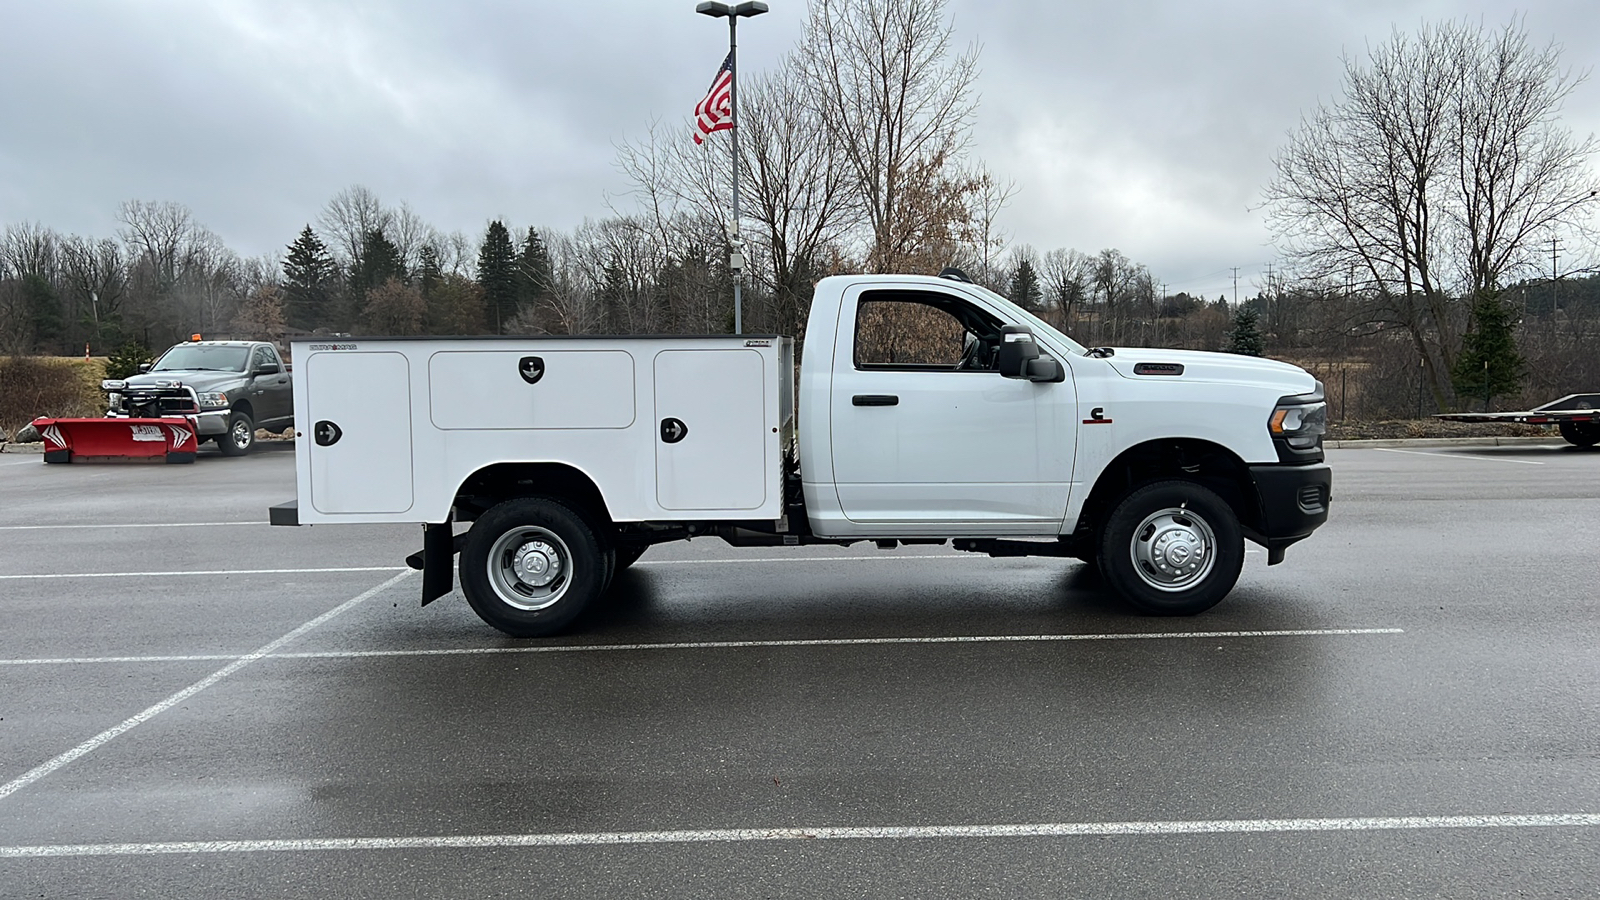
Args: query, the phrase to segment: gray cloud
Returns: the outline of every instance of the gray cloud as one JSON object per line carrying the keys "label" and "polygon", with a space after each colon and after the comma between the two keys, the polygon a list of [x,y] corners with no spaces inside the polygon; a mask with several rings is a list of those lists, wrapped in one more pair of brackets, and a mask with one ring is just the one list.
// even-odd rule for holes
{"label": "gray cloud", "polygon": [[[242,254],[277,252],[340,188],[363,183],[391,203],[408,202],[432,225],[477,234],[490,217],[566,229],[606,213],[606,200],[628,190],[613,164],[615,141],[642,134],[651,121],[685,122],[727,46],[723,23],[694,15],[690,1],[615,0],[607,5],[465,1],[452,3],[157,0],[12,4],[0,17],[0,221],[34,220],[65,231],[109,236],[119,201],[138,198],[182,202]],[[1510,2],[1270,2],[1063,4],[952,0],[957,40],[982,44],[977,154],[1020,189],[1001,222],[1014,239],[1043,249],[1116,247],[1150,267],[1170,288],[1221,294],[1238,265],[1242,291],[1273,256],[1258,207],[1274,151],[1302,114],[1339,90],[1341,53],[1361,54],[1368,42],[1446,16],[1502,24],[1517,12]],[[1526,13],[1535,40],[1560,39],[1568,63],[1582,70],[1600,58],[1600,13],[1590,0],[1551,0]],[[773,12],[741,26],[741,58],[745,72],[773,65],[799,38],[805,11],[801,0],[771,0]],[[1600,85],[1588,84],[1570,102],[1565,121],[1583,135],[1600,129]]]}

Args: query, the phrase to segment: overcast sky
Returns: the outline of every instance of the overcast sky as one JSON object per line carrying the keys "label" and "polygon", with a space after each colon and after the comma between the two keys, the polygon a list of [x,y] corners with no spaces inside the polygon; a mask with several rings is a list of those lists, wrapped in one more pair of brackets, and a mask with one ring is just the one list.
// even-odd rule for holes
{"label": "overcast sky", "polygon": [[[726,50],[726,26],[693,13],[694,0],[609,0],[603,3],[494,0],[7,0],[0,4],[0,225],[32,220],[65,232],[111,237],[118,203],[129,199],[177,201],[243,255],[278,252],[345,186],[364,184],[392,206],[405,201],[435,227],[479,235],[488,219],[564,230],[601,215],[629,186],[614,167],[616,141],[641,135],[653,119],[683,127]],[[1302,114],[1340,91],[1342,58],[1424,22],[1457,17],[1503,26],[1520,8],[1498,0],[1265,0],[1087,3],[950,0],[957,41],[981,45],[976,154],[1018,189],[1000,224],[1018,242],[1094,252],[1112,246],[1149,267],[1171,292],[1231,293],[1235,265],[1243,295],[1275,259],[1259,207],[1274,153]],[[1541,0],[1521,10],[1535,43],[1556,39],[1574,70],[1600,64],[1600,4],[1592,0]],[[805,18],[804,0],[770,0],[771,12],[740,27],[741,71],[767,68],[796,43]],[[1600,131],[1600,84],[1590,80],[1568,103],[1565,120],[1580,136]]]}

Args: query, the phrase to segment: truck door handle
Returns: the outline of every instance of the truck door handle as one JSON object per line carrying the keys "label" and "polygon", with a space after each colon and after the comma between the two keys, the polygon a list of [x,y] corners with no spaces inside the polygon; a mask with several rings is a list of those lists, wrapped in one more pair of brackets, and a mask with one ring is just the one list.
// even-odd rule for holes
{"label": "truck door handle", "polygon": [[896,395],[862,394],[853,396],[851,403],[855,406],[897,406],[900,398]]}

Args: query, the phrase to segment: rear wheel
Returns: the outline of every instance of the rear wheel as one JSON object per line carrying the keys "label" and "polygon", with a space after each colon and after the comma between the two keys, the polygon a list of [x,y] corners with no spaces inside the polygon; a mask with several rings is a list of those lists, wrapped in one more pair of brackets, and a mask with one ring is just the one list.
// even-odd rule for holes
{"label": "rear wheel", "polygon": [[1098,559],[1102,575],[1120,594],[1145,612],[1160,615],[1193,615],[1215,606],[1234,587],[1242,567],[1244,553],[1242,533],[1234,511],[1212,491],[1191,481],[1171,480],[1148,484],[1131,491],[1116,505],[1102,530]]}
{"label": "rear wheel", "polygon": [[249,452],[254,443],[255,426],[250,416],[242,411],[235,411],[231,415],[225,432],[215,438],[218,447],[225,456],[242,456]]}
{"label": "rear wheel", "polygon": [[1600,442],[1600,422],[1594,421],[1583,422],[1564,420],[1559,423],[1560,433],[1567,442],[1580,447],[1590,447]]}
{"label": "rear wheel", "polygon": [[595,529],[574,509],[548,498],[528,498],[502,502],[479,517],[468,533],[460,558],[460,583],[470,605],[485,622],[513,637],[538,637],[554,634],[571,623],[606,588],[614,562],[610,550],[602,546]]}

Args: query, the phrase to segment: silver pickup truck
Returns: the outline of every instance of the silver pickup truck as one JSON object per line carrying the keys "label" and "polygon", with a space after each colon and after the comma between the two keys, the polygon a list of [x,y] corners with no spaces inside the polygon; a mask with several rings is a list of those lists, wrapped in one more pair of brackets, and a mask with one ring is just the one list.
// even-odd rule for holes
{"label": "silver pickup truck", "polygon": [[277,431],[293,424],[293,394],[289,369],[271,343],[236,341],[191,341],[173,346],[138,374],[127,379],[102,381],[102,387],[109,395],[108,416],[138,418],[179,415],[196,417],[199,439],[214,440],[224,455],[242,455],[251,449],[257,427]]}

